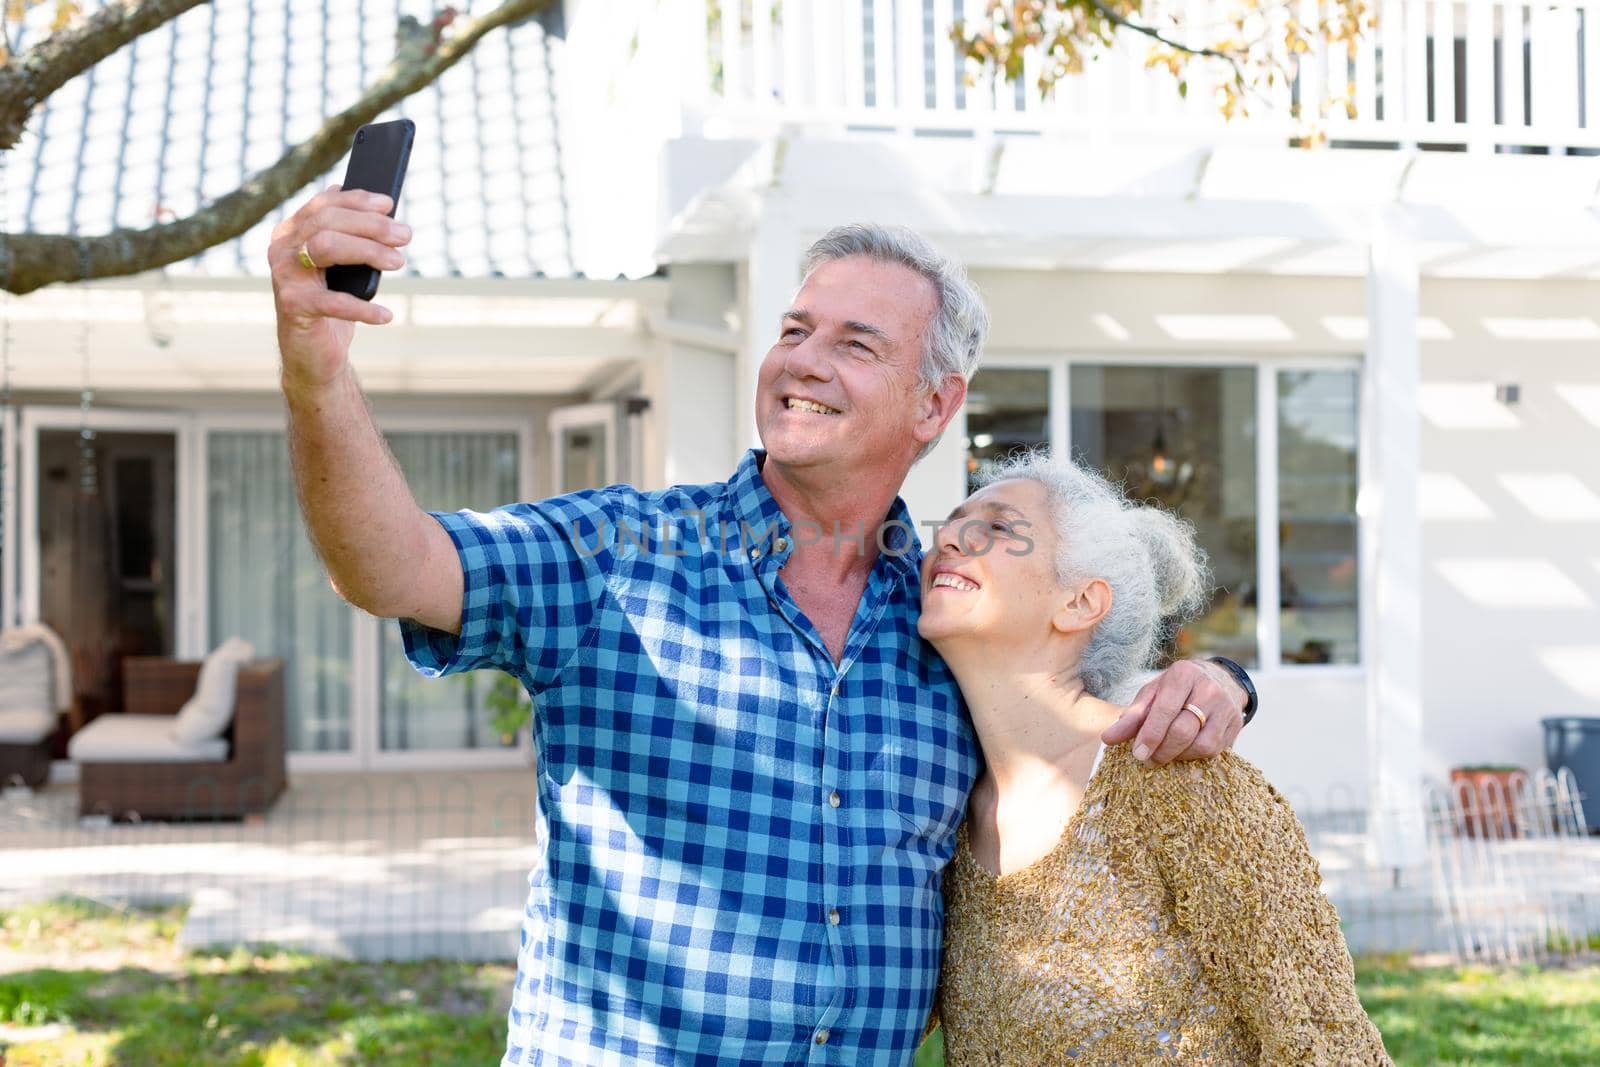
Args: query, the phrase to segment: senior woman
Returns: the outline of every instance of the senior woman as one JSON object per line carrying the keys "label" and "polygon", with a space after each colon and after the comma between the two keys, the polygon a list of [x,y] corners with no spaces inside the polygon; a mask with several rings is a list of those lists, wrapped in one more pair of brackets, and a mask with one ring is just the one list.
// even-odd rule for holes
{"label": "senior woman", "polygon": [[1289,805],[1250,763],[1228,753],[1208,761],[1146,767],[1122,746],[1104,748],[1100,735],[1124,710],[1111,701],[1156,654],[1165,627],[1190,618],[1206,596],[1206,567],[1189,526],[1153,506],[1132,504],[1096,473],[1037,452],[1001,465],[940,531],[922,570],[924,605],[918,628],[949,664],[968,703],[986,761],[945,877],[946,934],[935,1022],[943,1022],[947,1064],[1127,1064],[1168,1058],[1214,1064],[1388,1064],[1381,1038],[1357,1001],[1352,963],[1305,838]]}

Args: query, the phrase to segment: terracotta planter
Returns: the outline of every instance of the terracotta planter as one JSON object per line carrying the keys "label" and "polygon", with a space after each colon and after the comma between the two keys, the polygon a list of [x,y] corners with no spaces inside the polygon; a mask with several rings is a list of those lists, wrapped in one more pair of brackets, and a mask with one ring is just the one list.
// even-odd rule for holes
{"label": "terracotta planter", "polygon": [[1497,767],[1493,768],[1459,767],[1450,771],[1452,791],[1461,807],[1462,819],[1457,825],[1458,833],[1464,831],[1468,837],[1501,838],[1518,836],[1515,802],[1518,791],[1526,781],[1527,772],[1520,768]]}

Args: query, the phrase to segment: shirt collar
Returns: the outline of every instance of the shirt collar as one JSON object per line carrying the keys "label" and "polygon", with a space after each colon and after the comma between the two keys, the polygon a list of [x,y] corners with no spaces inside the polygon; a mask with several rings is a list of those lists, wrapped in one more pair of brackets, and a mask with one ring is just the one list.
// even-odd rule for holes
{"label": "shirt collar", "polygon": [[760,538],[767,527],[775,527],[775,535],[787,535],[790,521],[782,512],[761,477],[760,465],[765,456],[764,450],[752,448],[745,453],[727,487],[735,521],[748,524],[754,537]]}
{"label": "shirt collar", "polygon": [[897,496],[891,505],[883,530],[882,543],[889,550],[882,556],[903,574],[916,580],[922,559],[922,548],[908,508],[901,497]]}
{"label": "shirt collar", "polygon": [[[788,537],[791,522],[782,512],[761,477],[760,466],[765,457],[765,450],[753,448],[746,452],[728,483],[728,493],[735,521],[749,525],[749,537],[760,540],[767,529],[772,528],[771,538]],[[922,550],[908,507],[898,495],[891,505],[881,532],[881,544],[888,550],[880,552],[880,558],[901,574],[915,579],[920,567]],[[784,558],[789,549],[772,552],[774,558]]]}

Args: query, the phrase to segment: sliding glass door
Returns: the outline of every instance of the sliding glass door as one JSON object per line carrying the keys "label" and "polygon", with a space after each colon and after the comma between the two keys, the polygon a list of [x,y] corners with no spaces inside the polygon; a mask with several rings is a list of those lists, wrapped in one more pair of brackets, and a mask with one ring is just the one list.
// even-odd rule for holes
{"label": "sliding glass door", "polygon": [[[398,625],[383,625],[380,630],[380,668],[382,681],[378,705],[379,748],[386,753],[444,749],[455,750],[505,747],[489,725],[487,697],[501,675],[497,672],[471,672],[442,679],[425,679],[412,668],[403,655]],[[516,433],[434,432],[389,433],[388,442],[420,506],[429,511],[486,510],[519,498],[519,442]]]}
{"label": "sliding glass door", "polygon": [[[397,624],[354,610],[334,593],[306,532],[295,494],[285,432],[268,421],[216,420],[204,432],[207,562],[206,632],[211,647],[236,634],[252,642],[261,653],[285,658],[290,750],[296,765],[357,769],[420,764],[480,766],[498,761],[490,750],[501,750],[505,761],[519,764],[524,757],[490,730],[487,698],[501,675],[490,670],[430,681],[416,674],[403,657]],[[470,426],[406,421],[390,428],[386,438],[418,502],[425,510],[488,509],[526,497],[528,428],[517,419],[478,419]]]}
{"label": "sliding glass door", "polygon": [[207,504],[209,648],[235,635],[248,640],[263,654],[280,656],[285,660],[289,747],[291,752],[352,753],[355,747],[352,708],[352,609],[334,593],[306,533],[295,496],[285,436],[282,431],[221,431],[207,435]]}

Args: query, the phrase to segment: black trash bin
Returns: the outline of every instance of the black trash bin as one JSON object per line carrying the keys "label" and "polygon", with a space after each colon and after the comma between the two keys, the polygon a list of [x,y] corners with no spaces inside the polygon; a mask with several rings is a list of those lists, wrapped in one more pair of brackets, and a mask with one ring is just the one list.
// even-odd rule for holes
{"label": "black trash bin", "polygon": [[1582,805],[1586,823],[1591,833],[1600,833],[1600,718],[1568,717],[1543,718],[1546,757],[1549,770],[1554,773],[1564,767],[1569,768],[1583,797]]}

